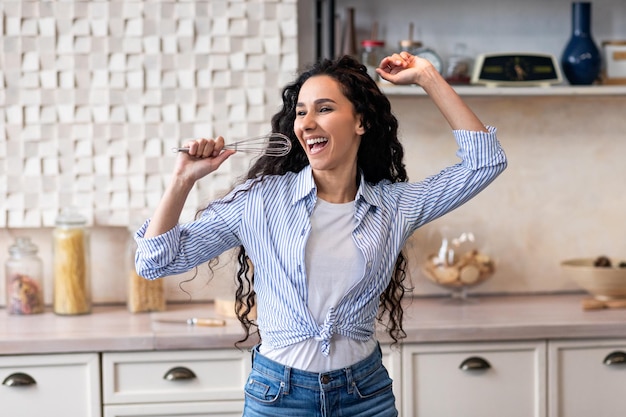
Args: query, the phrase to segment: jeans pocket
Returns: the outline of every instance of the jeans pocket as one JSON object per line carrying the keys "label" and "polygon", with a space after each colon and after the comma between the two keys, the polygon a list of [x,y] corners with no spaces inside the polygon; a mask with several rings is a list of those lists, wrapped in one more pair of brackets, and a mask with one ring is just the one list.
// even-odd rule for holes
{"label": "jeans pocket", "polygon": [[354,388],[356,393],[361,399],[365,399],[377,396],[387,391],[391,391],[393,382],[384,366],[380,366],[376,371],[354,382]]}
{"label": "jeans pocket", "polygon": [[278,402],[282,393],[284,382],[278,379],[269,377],[253,369],[249,376],[246,384],[244,390],[246,397],[264,404],[272,404]]}

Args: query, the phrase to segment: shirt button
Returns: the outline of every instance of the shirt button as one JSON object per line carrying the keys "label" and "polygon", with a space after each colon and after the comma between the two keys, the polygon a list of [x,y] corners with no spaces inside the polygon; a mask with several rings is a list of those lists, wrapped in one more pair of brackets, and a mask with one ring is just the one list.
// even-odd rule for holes
{"label": "shirt button", "polygon": [[321,376],[321,380],[320,378],[322,384],[328,384],[331,380],[330,376],[329,376],[325,374]]}
{"label": "shirt button", "polygon": [[354,236],[358,239],[362,239],[363,237],[364,236],[360,233],[359,233]]}

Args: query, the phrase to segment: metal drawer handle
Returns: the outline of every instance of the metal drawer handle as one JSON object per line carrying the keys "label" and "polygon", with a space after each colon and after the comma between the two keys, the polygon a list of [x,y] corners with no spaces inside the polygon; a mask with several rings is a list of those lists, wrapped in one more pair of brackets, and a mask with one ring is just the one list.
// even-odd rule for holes
{"label": "metal drawer handle", "polygon": [[10,375],[5,378],[2,384],[6,386],[25,386],[36,385],[35,379],[29,375],[25,373],[17,372],[19,373],[14,373]]}
{"label": "metal drawer handle", "polygon": [[470,372],[475,371],[484,371],[492,367],[491,366],[488,361],[480,357],[469,357],[463,361],[459,367],[461,370]]}
{"label": "metal drawer handle", "polygon": [[622,351],[614,351],[606,356],[604,359],[603,363],[608,366],[625,365],[626,365],[626,353]]}
{"label": "metal drawer handle", "polygon": [[185,367],[174,367],[166,372],[163,378],[167,380],[172,381],[188,380],[195,379],[196,377],[195,373],[191,370]]}

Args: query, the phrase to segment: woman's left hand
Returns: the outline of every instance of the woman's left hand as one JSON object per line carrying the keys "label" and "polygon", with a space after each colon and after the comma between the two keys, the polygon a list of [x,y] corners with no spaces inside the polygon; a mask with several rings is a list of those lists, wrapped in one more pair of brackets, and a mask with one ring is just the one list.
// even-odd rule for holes
{"label": "woman's left hand", "polygon": [[404,51],[386,57],[382,59],[380,64],[376,71],[382,78],[394,84],[402,85],[415,84],[422,85],[423,80],[428,78],[435,73],[438,73],[432,64],[427,60],[411,54],[408,52]]}

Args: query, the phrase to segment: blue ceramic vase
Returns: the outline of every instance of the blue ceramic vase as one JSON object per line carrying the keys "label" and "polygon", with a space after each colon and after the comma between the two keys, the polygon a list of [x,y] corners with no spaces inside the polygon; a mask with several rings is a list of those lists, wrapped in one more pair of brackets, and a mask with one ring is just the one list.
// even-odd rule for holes
{"label": "blue ceramic vase", "polygon": [[561,63],[564,74],[568,81],[573,85],[590,85],[598,78],[601,68],[601,55],[599,50],[592,38],[591,31],[591,2],[574,2],[572,5],[572,34],[563,52]]}

